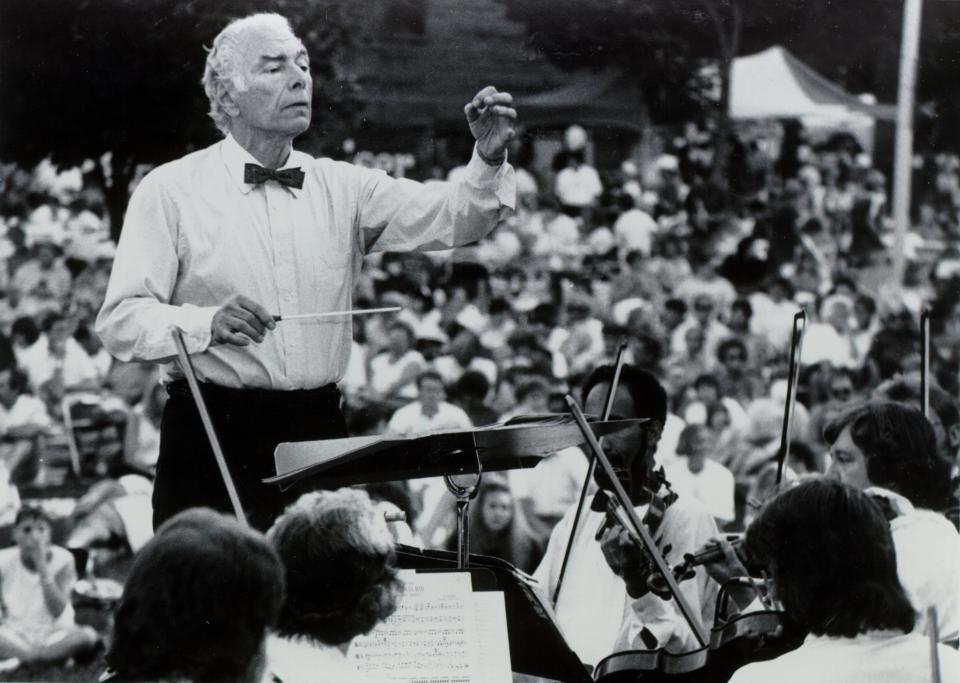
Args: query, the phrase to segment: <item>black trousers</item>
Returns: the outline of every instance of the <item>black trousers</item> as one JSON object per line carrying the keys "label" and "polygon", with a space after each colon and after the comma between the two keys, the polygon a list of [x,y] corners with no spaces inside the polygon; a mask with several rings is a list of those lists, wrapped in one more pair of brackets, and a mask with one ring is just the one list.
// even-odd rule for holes
{"label": "black trousers", "polygon": [[[319,486],[304,481],[285,492],[261,480],[275,475],[274,450],[280,442],[346,437],[346,423],[340,408],[340,393],[334,384],[314,390],[278,391],[251,389],[233,389],[201,383],[201,390],[240,499],[251,525],[265,531],[285,507],[306,491]],[[186,381],[179,381],[168,385],[169,399],[164,409],[161,422],[159,456],[153,495],[153,523],[155,529],[178,512],[191,507],[208,507],[228,513],[233,511],[211,447]]]}

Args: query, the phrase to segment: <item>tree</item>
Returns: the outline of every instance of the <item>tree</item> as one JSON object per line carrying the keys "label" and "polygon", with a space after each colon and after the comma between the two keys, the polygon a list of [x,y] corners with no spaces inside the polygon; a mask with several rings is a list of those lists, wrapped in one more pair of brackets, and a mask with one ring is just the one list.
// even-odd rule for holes
{"label": "tree", "polygon": [[[826,0],[778,0],[774,2],[753,2],[749,0],[609,0],[587,3],[577,0],[500,0],[508,6],[508,16],[525,24],[529,44],[559,66],[570,69],[616,64],[637,79],[655,121],[680,121],[708,114],[717,122],[719,144],[726,143],[730,67],[734,58],[780,44],[825,75],[854,92],[874,92],[883,102],[895,100],[902,4],[900,0],[868,0],[837,2]],[[960,112],[960,92],[955,86],[960,76],[960,62],[954,58],[960,46],[960,5],[942,0],[928,0],[925,6],[920,71],[920,97],[930,112]],[[696,79],[706,64],[717,65],[720,76],[720,98],[713,101],[700,97]],[[955,140],[960,138],[958,128],[942,119],[931,136]],[[725,156],[722,148],[717,150],[715,176],[723,176]]]}
{"label": "tree", "polygon": [[70,166],[111,153],[105,185],[113,237],[118,236],[128,196],[128,187],[138,163],[161,163],[212,143],[219,136],[206,114],[208,106],[200,82],[207,46],[229,20],[256,11],[276,11],[288,17],[310,52],[315,85],[313,134],[341,124],[356,112],[352,84],[340,78],[336,58],[349,43],[343,13],[350,11],[347,0],[45,0],[3,0],[0,4],[0,45],[3,68],[0,80],[0,159],[31,165],[48,156],[59,165]]}

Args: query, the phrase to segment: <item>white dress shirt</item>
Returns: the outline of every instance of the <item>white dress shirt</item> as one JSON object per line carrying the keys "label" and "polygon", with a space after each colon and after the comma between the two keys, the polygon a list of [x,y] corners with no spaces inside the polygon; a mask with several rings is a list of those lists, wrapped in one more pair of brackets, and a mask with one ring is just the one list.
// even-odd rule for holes
{"label": "white dress shirt", "polygon": [[[595,535],[605,515],[585,508],[573,543],[558,604],[554,607],[557,621],[568,644],[585,664],[595,665],[603,658],[615,652],[630,649],[645,649],[640,634],[644,626],[657,638],[659,645],[673,652],[687,652],[699,646],[674,600],[666,601],[650,593],[634,600],[627,593],[623,580],[614,574],[607,564]],[[661,547],[672,546],[666,558],[671,566],[681,561],[685,553],[693,552],[719,533],[713,517],[695,500],[681,496],[666,510],[657,538],[662,538]],[[552,602],[576,507],[571,507],[552,532],[545,555],[534,575],[545,598]],[[680,589],[694,613],[708,631],[712,624],[717,586],[699,567],[696,578],[680,583]],[[641,520],[648,508],[644,505],[635,508]]]}
{"label": "white dress shirt", "polygon": [[[472,243],[491,230],[515,204],[514,170],[506,163],[495,169],[473,155],[462,182],[423,184],[404,179],[393,179],[379,171],[292,151],[285,167],[300,167],[306,175],[302,189],[289,188],[273,181],[257,185],[244,183],[244,165],[258,162],[229,135],[223,141],[152,170],[131,196],[104,305],[97,319],[97,330],[111,354],[122,361],[171,361],[176,352],[169,328],[180,328],[201,380],[235,388],[250,387],[288,390],[319,387],[342,378],[351,352],[351,318],[280,322],[258,345],[211,345],[211,323],[216,310],[232,295],[243,294],[279,316],[350,309],[363,255],[373,251],[436,250]],[[183,375],[172,363],[164,369],[167,381]]]}
{"label": "white dress shirt", "polygon": [[960,534],[945,517],[929,510],[917,509],[903,496],[880,487],[871,487],[865,491],[872,495],[889,498],[900,515],[890,521],[890,529],[896,551],[898,574],[901,584],[917,613],[916,633],[928,631],[927,610],[932,606],[937,608],[938,635],[941,642],[957,640],[960,634]]}
{"label": "white dress shirt", "polygon": [[[834,683],[879,683],[883,682],[914,683],[926,683],[931,681],[929,645],[926,638],[917,634],[902,634],[885,631],[875,631],[852,638],[808,636],[799,648],[772,660],[750,664],[736,671],[729,683]],[[960,653],[944,645],[938,645],[938,653],[943,681],[960,681]]]}

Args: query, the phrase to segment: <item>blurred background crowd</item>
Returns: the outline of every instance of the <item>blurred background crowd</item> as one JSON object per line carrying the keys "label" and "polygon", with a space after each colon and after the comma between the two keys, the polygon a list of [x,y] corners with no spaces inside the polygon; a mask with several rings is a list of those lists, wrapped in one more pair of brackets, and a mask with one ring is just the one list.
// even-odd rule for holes
{"label": "blurred background crowd", "polygon": [[[825,471],[827,451],[821,428],[838,407],[872,395],[919,403],[921,358],[919,315],[931,310],[931,414],[944,460],[955,464],[960,430],[956,398],[960,344],[959,159],[947,154],[923,160],[929,192],[917,197],[916,221],[909,232],[905,286],[890,283],[890,236],[885,179],[861,150],[797,144],[790,162],[746,148],[733,162],[732,191],[724,192],[710,182],[711,131],[689,123],[645,166],[632,159],[600,172],[591,163],[591,136],[577,124],[567,128],[547,174],[524,169],[524,139],[513,150],[520,190],[518,212],[480,244],[443,253],[370,256],[354,300],[357,308],[402,305],[399,313],[358,319],[349,368],[341,383],[352,435],[481,427],[520,415],[558,412],[594,366],[611,361],[624,343],[628,361],[653,372],[668,390],[671,411],[657,457],[675,488],[699,497],[727,530],[742,529],[754,499],[770,484],[780,443],[793,315],[802,308],[807,315],[788,477]],[[2,522],[11,523],[23,497],[40,497],[58,516],[77,547],[104,545],[134,550],[149,537],[149,493],[164,395],[155,367],[117,362],[104,352],[92,327],[109,277],[114,247],[104,220],[103,194],[82,166],[62,172],[44,163],[30,170],[8,165],[4,173],[3,299],[0,314],[0,429],[2,433]],[[587,467],[583,453],[575,449],[552,455],[532,471],[489,477],[474,528],[480,546],[532,570],[552,526],[579,493]],[[427,546],[446,547],[452,542],[451,500],[437,481],[414,481],[381,487],[381,496],[407,511],[411,529]],[[950,507],[948,470],[942,506]]]}
{"label": "blurred background crowd", "polygon": [[[651,371],[668,390],[670,414],[656,455],[674,489],[701,499],[725,530],[742,530],[773,480],[781,437],[793,316],[802,309],[807,317],[787,477],[825,472],[828,455],[821,428],[842,406],[871,396],[920,404],[921,311],[931,311],[930,414],[944,464],[942,495],[929,506],[951,511],[960,439],[960,156],[957,148],[955,61],[939,58],[960,41],[960,19],[943,3],[930,3],[925,21],[909,223],[899,251],[891,214],[890,145],[866,135],[783,120],[732,124],[726,117],[732,58],[782,41],[831,72],[853,89],[874,91],[889,102],[895,85],[900,3],[781,3],[761,11],[744,3],[705,3],[737,12],[712,16],[716,25],[690,21],[691,2],[613,3],[383,0],[358,17],[351,3],[329,1],[238,2],[230,13],[216,3],[114,3],[104,10],[79,2],[39,11],[32,2],[5,3],[0,39],[28,67],[11,70],[0,86],[2,128],[19,132],[0,139],[0,546],[10,545],[18,509],[33,501],[52,519],[54,541],[73,550],[80,574],[124,577],[118,568],[152,536],[150,498],[165,391],[154,366],[118,363],[105,352],[92,326],[105,294],[126,199],[148,168],[214,140],[198,84],[207,43],[229,16],[264,6],[289,14],[311,51],[317,117],[302,149],[431,182],[457,176],[470,151],[454,142],[464,137],[461,98],[488,81],[517,94],[522,130],[508,156],[518,175],[518,211],[481,243],[449,252],[370,255],[354,297],[355,308],[402,305],[400,313],[357,319],[349,368],[341,383],[351,436],[482,427],[522,415],[564,411],[564,395],[577,395],[586,375],[626,346],[627,361]],[[536,469],[487,476],[472,509],[472,551],[501,556],[528,572],[536,567],[552,527],[580,493],[588,462],[579,449],[551,453]],[[408,513],[401,540],[444,549],[454,544],[452,501],[441,481],[415,480],[369,486],[371,497]],[[141,64],[119,69],[113,46],[133,36]],[[808,87],[829,88],[788,59]],[[77,79],[74,63],[81,63],[99,78]],[[576,26],[563,17],[584,12]]]}

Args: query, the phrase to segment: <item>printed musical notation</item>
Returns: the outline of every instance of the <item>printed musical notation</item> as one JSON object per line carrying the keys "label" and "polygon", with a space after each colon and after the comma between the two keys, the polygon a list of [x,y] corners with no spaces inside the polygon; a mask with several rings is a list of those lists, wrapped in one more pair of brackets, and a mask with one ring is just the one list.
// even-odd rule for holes
{"label": "printed musical notation", "polygon": [[370,680],[397,681],[408,683],[494,683],[511,681],[502,593],[473,594],[468,573],[427,573],[403,572],[406,590],[395,614],[369,634],[354,640],[349,656],[359,672]]}

